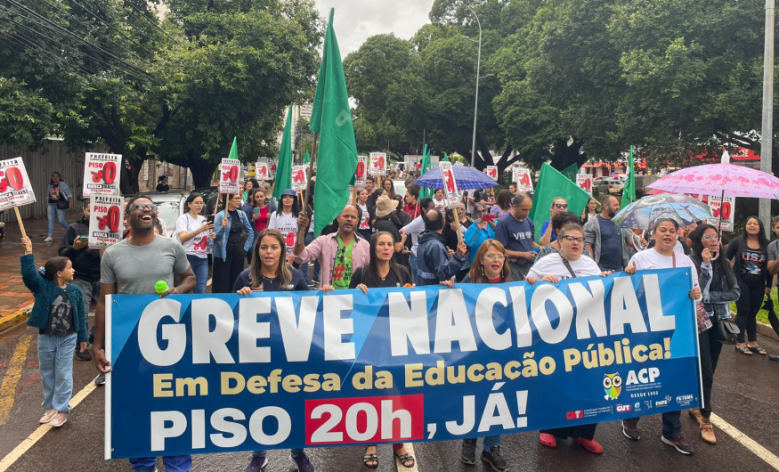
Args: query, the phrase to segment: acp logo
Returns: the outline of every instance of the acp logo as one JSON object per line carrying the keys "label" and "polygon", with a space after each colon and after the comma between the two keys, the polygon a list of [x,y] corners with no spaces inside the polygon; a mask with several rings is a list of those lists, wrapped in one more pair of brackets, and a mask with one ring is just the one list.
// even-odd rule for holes
{"label": "acp logo", "polygon": [[604,397],[607,400],[614,400],[618,399],[621,393],[622,387],[622,379],[619,373],[615,373],[613,374],[605,374],[603,381],[603,387],[606,394]]}
{"label": "acp logo", "polygon": [[637,371],[631,370],[628,374],[626,384],[628,386],[632,385],[647,384],[654,383],[660,375],[660,369],[652,367],[654,368],[647,368],[641,369]]}

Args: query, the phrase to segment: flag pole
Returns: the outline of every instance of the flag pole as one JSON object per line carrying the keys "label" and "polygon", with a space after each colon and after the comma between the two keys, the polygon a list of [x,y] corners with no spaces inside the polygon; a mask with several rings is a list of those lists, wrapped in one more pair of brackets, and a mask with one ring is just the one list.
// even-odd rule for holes
{"label": "flag pole", "polygon": [[307,185],[305,190],[304,205],[302,209],[304,215],[309,216],[308,211],[310,192],[312,181],[311,179],[314,166],[315,166],[317,158],[317,150],[319,134],[314,132],[314,140],[313,144],[311,161],[310,165],[307,170]]}
{"label": "flag pole", "polygon": [[22,237],[26,239],[27,237],[22,218],[18,209],[18,207],[14,207],[14,211],[17,218],[22,236]]}

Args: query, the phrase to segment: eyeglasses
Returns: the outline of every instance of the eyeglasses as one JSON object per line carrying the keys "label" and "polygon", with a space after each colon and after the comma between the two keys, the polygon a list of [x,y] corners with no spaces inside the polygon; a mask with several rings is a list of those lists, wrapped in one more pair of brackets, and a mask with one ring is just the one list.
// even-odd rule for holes
{"label": "eyeglasses", "polygon": [[500,261],[505,260],[505,255],[501,254],[488,253],[484,255],[484,258],[490,260],[498,260]]}
{"label": "eyeglasses", "polygon": [[568,207],[568,205],[566,204],[553,204],[554,207],[558,209],[567,209]]}
{"label": "eyeglasses", "polygon": [[583,243],[584,241],[584,237],[577,237],[569,236],[565,236],[562,238],[569,242],[574,242]]}
{"label": "eyeglasses", "polygon": [[131,212],[136,211],[144,211],[148,210],[150,211],[154,211],[158,210],[156,205],[152,203],[153,204],[134,204],[129,207],[129,211]]}
{"label": "eyeglasses", "polygon": [[719,235],[715,234],[713,235],[709,234],[711,235],[705,235],[704,234],[703,239],[710,240],[719,240]]}

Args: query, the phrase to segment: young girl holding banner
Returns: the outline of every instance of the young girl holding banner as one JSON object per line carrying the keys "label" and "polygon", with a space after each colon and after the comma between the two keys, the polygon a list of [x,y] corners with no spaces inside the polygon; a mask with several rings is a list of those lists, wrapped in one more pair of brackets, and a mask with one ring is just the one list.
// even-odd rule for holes
{"label": "young girl holding banner", "polygon": [[69,259],[65,257],[54,257],[46,262],[43,276],[36,270],[31,241],[27,238],[21,238],[26,253],[21,256],[22,279],[25,285],[35,296],[35,302],[26,325],[39,329],[38,348],[39,365],[44,395],[42,407],[46,410],[39,423],[58,428],[67,423],[73,384],[73,355],[78,342],[81,354],[87,350],[87,315],[82,290],[77,286],[71,284],[75,272]]}

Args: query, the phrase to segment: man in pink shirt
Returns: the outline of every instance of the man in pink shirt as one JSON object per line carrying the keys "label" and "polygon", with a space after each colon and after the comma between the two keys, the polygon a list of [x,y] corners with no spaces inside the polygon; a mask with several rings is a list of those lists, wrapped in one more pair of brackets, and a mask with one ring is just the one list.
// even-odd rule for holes
{"label": "man in pink shirt", "polygon": [[321,278],[322,286],[332,285],[334,289],[348,289],[352,274],[359,268],[368,265],[370,257],[370,244],[355,231],[360,220],[357,208],[351,205],[347,205],[338,217],[338,233],[320,236],[306,246],[305,242],[305,233],[309,224],[309,219],[302,214],[298,218],[298,225],[300,229],[294,250],[294,263],[301,264],[317,260],[321,268]]}

